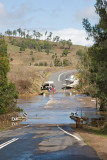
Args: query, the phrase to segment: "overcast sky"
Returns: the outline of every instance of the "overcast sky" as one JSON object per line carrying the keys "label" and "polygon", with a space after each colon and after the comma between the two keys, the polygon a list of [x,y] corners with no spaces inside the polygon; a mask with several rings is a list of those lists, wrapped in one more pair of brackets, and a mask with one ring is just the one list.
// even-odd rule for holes
{"label": "overcast sky", "polygon": [[98,22],[98,16],[95,12],[94,4],[96,3],[96,0],[0,0],[0,32],[3,32],[9,29],[11,30],[19,28],[19,27],[23,29],[35,30],[34,29],[43,33],[47,30],[48,32],[52,31],[54,36],[58,35],[62,38],[60,39],[71,39],[73,43],[73,44],[86,45],[91,45],[93,41],[86,41],[86,37],[87,37],[84,29],[82,25],[82,19],[84,18],[88,18],[92,24],[94,24]]}

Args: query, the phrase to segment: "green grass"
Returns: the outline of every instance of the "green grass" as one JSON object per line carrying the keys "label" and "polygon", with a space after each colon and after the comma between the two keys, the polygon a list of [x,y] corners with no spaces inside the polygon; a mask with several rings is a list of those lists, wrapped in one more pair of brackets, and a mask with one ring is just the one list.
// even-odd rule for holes
{"label": "green grass", "polygon": [[107,125],[106,123],[102,129],[92,128],[88,128],[87,131],[88,131],[97,135],[98,135],[102,136],[107,137]]}

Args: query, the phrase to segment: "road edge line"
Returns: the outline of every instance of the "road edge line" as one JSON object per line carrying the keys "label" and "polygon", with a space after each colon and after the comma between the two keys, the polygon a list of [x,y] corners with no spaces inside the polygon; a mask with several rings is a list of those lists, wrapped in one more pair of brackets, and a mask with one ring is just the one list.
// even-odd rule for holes
{"label": "road edge line", "polygon": [[65,133],[73,137],[79,141],[80,141],[82,140],[78,137],[64,130],[60,127],[57,125],[58,128]]}

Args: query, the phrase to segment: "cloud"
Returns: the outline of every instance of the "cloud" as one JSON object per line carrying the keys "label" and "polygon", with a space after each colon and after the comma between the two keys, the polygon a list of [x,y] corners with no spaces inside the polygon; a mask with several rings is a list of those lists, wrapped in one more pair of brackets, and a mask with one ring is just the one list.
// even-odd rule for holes
{"label": "cloud", "polygon": [[91,21],[98,22],[99,18],[100,17],[96,14],[94,6],[92,6],[83,10],[80,10],[80,11],[76,13],[75,18],[76,21],[81,21],[84,19],[82,18],[87,18]]}
{"label": "cloud", "polygon": [[0,2],[0,20],[2,18],[3,19],[7,17],[7,13],[3,4]]}
{"label": "cloud", "polygon": [[35,9],[32,3],[24,3],[17,7],[17,6],[11,10],[8,11],[3,4],[3,3],[0,2],[0,29],[2,30],[3,28],[7,29],[9,28],[14,29],[18,27],[25,27],[30,25],[30,22],[31,24],[33,20],[34,22],[34,16],[36,12],[41,12],[45,11],[41,8],[37,8]]}
{"label": "cloud", "polygon": [[71,39],[72,43],[75,45],[91,46],[93,45],[93,41],[92,39],[88,40],[86,40],[87,36],[88,36],[84,30],[81,30],[72,28],[68,28],[68,29],[57,30],[43,29],[38,29],[39,32],[43,34],[43,37],[40,39],[45,39],[45,34],[44,34],[47,30],[48,32],[47,34],[48,36],[51,31],[52,33],[52,37],[59,36],[61,41],[61,39],[63,40],[67,40]]}
{"label": "cloud", "polygon": [[87,35],[85,31],[83,30],[76,29],[70,28],[69,29],[65,29],[56,31],[52,31],[52,32],[54,36],[59,36],[61,40],[62,39],[66,39],[65,40],[71,39],[72,43],[74,44],[86,46],[90,46],[94,43],[93,42],[92,40],[88,40],[88,42],[86,39]]}

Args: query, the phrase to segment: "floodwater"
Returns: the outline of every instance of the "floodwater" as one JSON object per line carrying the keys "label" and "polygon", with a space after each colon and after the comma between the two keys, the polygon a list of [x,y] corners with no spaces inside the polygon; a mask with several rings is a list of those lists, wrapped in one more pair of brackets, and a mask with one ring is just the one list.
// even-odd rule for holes
{"label": "floodwater", "polygon": [[[46,96],[38,96],[27,98],[22,99],[24,98],[18,100],[18,106],[22,108],[24,113],[25,112],[27,113],[27,119],[22,121],[21,124],[68,124],[75,123],[70,117],[71,112],[75,112],[80,116],[84,116],[89,118],[89,119],[98,117],[101,116],[97,114],[96,106],[95,104],[95,100],[90,97],[88,97],[84,95],[72,95],[71,93],[67,92],[63,93],[58,93]],[[21,113],[21,117],[23,114],[23,113]]]}

